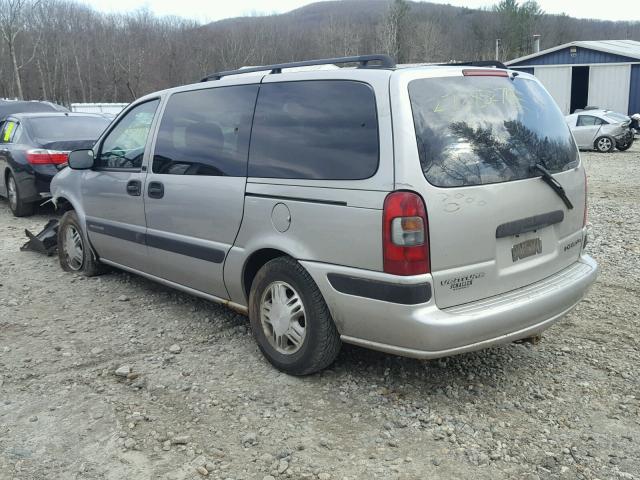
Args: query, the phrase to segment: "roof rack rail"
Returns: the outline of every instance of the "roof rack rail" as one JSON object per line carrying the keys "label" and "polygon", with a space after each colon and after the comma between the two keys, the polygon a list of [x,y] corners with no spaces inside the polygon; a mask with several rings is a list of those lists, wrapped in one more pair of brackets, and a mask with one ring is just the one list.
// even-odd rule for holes
{"label": "roof rack rail", "polygon": [[[333,64],[359,63],[359,68],[395,68],[396,63],[390,56],[382,54],[375,54],[371,55],[351,56],[334,58],[310,60],[253,67],[219,72],[208,75],[200,81],[205,82],[211,80],[218,80],[226,76],[265,71],[270,71],[271,74],[281,73],[283,69],[289,68],[311,66]],[[368,65],[372,62],[380,63],[378,65]]]}
{"label": "roof rack rail", "polygon": [[494,60],[484,60],[480,61],[475,61],[461,62],[447,63],[437,64],[440,66],[465,66],[486,67],[493,67],[503,69],[508,69],[508,67],[501,62]]}

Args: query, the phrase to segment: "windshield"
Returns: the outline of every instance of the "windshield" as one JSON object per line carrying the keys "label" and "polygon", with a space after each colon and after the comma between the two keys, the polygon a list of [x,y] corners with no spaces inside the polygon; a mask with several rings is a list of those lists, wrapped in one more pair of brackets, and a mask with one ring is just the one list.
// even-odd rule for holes
{"label": "windshield", "polygon": [[563,116],[550,95],[535,81],[516,77],[513,81],[507,77],[487,76],[462,76],[421,79],[409,82],[409,90],[421,166],[427,180],[434,185],[444,187],[475,185],[510,181],[539,176],[533,165],[541,164],[553,174],[577,166],[579,159],[577,150]]}
{"label": "windshield", "polygon": [[611,120],[613,124],[614,123],[628,122],[630,119],[628,116],[624,115],[614,112],[606,112],[605,117]]}
{"label": "windshield", "polygon": [[86,140],[97,140],[100,135],[110,122],[108,118],[88,116],[71,116],[59,115],[61,116],[42,117],[38,117],[30,119],[30,128],[36,140],[42,143],[46,143],[63,140],[67,141]]}

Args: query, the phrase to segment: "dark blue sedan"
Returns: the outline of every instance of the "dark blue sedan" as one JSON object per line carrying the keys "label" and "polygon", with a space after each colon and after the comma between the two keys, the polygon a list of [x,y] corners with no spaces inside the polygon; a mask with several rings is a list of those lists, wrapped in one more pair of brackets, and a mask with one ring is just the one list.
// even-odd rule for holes
{"label": "dark blue sedan", "polygon": [[54,112],[56,113],[24,113],[9,115],[0,125],[0,195],[8,198],[10,208],[15,216],[27,216],[32,214],[37,203],[50,196],[49,187],[51,180],[56,173],[66,165],[68,152],[75,149],[91,148],[97,139],[110,122],[108,118],[95,114]]}

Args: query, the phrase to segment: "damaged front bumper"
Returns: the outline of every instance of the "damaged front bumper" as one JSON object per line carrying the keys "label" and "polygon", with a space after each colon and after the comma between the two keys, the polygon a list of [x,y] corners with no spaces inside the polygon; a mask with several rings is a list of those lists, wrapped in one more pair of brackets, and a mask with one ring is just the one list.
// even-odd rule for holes
{"label": "damaged front bumper", "polygon": [[50,256],[56,252],[57,248],[57,237],[59,222],[57,219],[50,219],[41,232],[35,235],[25,228],[25,234],[29,239],[25,244],[20,247],[20,251],[35,251]]}

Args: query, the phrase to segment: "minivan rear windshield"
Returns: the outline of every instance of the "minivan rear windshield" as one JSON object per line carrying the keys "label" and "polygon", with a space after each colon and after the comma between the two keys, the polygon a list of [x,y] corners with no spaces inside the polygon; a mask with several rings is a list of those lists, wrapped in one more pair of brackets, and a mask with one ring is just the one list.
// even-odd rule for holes
{"label": "minivan rear windshield", "polygon": [[109,124],[110,120],[105,117],[93,116],[73,116],[58,115],[54,116],[30,118],[30,127],[34,138],[43,143],[63,140],[97,140],[100,135]]}
{"label": "minivan rear windshield", "polygon": [[435,186],[446,187],[477,185],[510,181],[539,176],[534,166],[539,163],[553,174],[576,167],[579,161],[577,149],[564,118],[550,95],[535,81],[517,77],[513,80],[507,77],[489,76],[461,76],[420,79],[409,82],[409,90],[421,166],[427,180]]}

